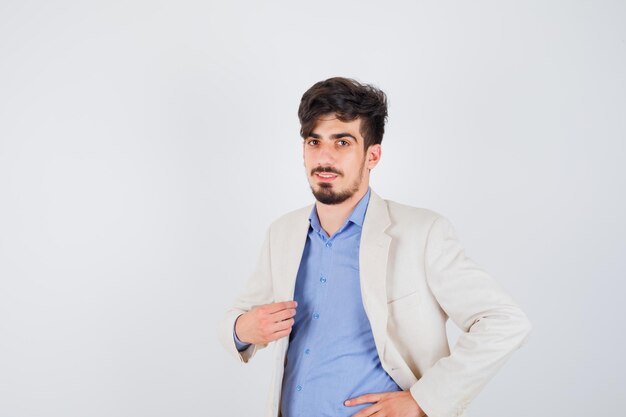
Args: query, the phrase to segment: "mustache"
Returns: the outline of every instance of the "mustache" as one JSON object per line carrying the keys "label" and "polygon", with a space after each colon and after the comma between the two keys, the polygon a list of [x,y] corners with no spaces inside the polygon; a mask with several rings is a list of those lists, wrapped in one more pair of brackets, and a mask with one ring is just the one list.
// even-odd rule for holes
{"label": "mustache", "polygon": [[311,176],[315,174],[316,173],[333,173],[338,175],[343,176],[343,173],[339,170],[333,167],[323,167],[319,166],[311,170]]}

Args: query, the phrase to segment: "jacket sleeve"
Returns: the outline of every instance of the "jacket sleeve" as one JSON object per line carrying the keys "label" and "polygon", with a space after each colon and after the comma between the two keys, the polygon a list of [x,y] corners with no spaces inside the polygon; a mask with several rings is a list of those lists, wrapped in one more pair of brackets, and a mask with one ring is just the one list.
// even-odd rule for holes
{"label": "jacket sleeve", "polygon": [[271,228],[266,235],[256,267],[249,279],[244,290],[235,301],[232,306],[226,313],[220,327],[220,341],[230,353],[243,363],[247,363],[258,350],[267,346],[266,344],[262,345],[251,345],[246,349],[240,352],[238,351],[234,338],[234,328],[235,322],[240,315],[250,310],[256,306],[273,302],[273,292],[270,251],[270,240]]}
{"label": "jacket sleeve", "polygon": [[524,344],[532,327],[525,314],[488,274],[465,255],[451,224],[442,216],[433,221],[427,240],[425,252],[425,270],[428,284],[438,303],[448,316],[463,331],[450,355],[437,361],[410,389],[412,395],[429,417],[455,417],[463,413],[468,404],[482,389],[515,350]]}

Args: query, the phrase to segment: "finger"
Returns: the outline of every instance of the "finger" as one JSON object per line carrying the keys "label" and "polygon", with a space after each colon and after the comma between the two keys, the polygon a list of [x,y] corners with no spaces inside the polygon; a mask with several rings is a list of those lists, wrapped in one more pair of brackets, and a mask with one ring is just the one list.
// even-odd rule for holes
{"label": "finger", "polygon": [[268,304],[266,306],[266,310],[269,314],[273,314],[279,311],[287,309],[293,309],[297,307],[297,302],[295,301],[283,301],[285,302],[280,302]]}
{"label": "finger", "polygon": [[276,322],[287,320],[295,316],[296,314],[296,309],[286,309],[275,313],[271,315],[271,319]]}
{"label": "finger", "polygon": [[292,317],[292,319],[285,320],[274,324],[268,329],[270,329],[272,333],[289,329],[293,326],[293,325],[295,321]]}
{"label": "finger", "polygon": [[377,394],[367,394],[347,400],[343,403],[347,406],[354,406],[367,403],[371,403],[378,402],[382,398],[381,394],[375,393]]}
{"label": "finger", "polygon": [[290,326],[289,328],[278,332],[273,333],[270,337],[269,342],[274,341],[282,338],[288,336],[291,332],[292,328]]}
{"label": "finger", "polygon": [[378,416],[383,414],[377,413],[383,408],[378,403],[364,408],[357,413],[351,416],[354,417],[365,417],[369,416],[376,415]]}

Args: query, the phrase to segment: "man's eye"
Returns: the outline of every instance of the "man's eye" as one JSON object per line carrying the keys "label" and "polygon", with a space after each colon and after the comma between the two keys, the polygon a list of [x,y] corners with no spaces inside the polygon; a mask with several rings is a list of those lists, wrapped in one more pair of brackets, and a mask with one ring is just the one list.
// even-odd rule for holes
{"label": "man's eye", "polygon": [[349,142],[345,140],[340,140],[339,139],[338,144],[343,147],[344,146],[348,146],[349,144]]}
{"label": "man's eye", "polygon": [[312,139],[307,142],[309,145],[313,145],[313,146],[318,144],[318,141],[314,139]]}

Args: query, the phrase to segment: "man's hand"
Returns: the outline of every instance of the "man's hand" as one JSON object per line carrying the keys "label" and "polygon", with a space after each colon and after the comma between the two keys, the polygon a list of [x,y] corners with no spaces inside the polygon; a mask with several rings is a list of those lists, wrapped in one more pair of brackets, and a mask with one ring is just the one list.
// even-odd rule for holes
{"label": "man's hand", "polygon": [[280,302],[262,305],[256,307],[238,317],[235,326],[235,332],[240,341],[252,344],[265,344],[289,335],[295,320],[293,318],[296,313],[297,302],[293,301]]}
{"label": "man's hand", "polygon": [[364,408],[351,417],[363,417],[375,415],[377,417],[424,417],[426,415],[408,391],[400,392],[389,392],[363,395],[346,401],[345,406],[354,406],[367,403],[374,403],[371,406]]}

